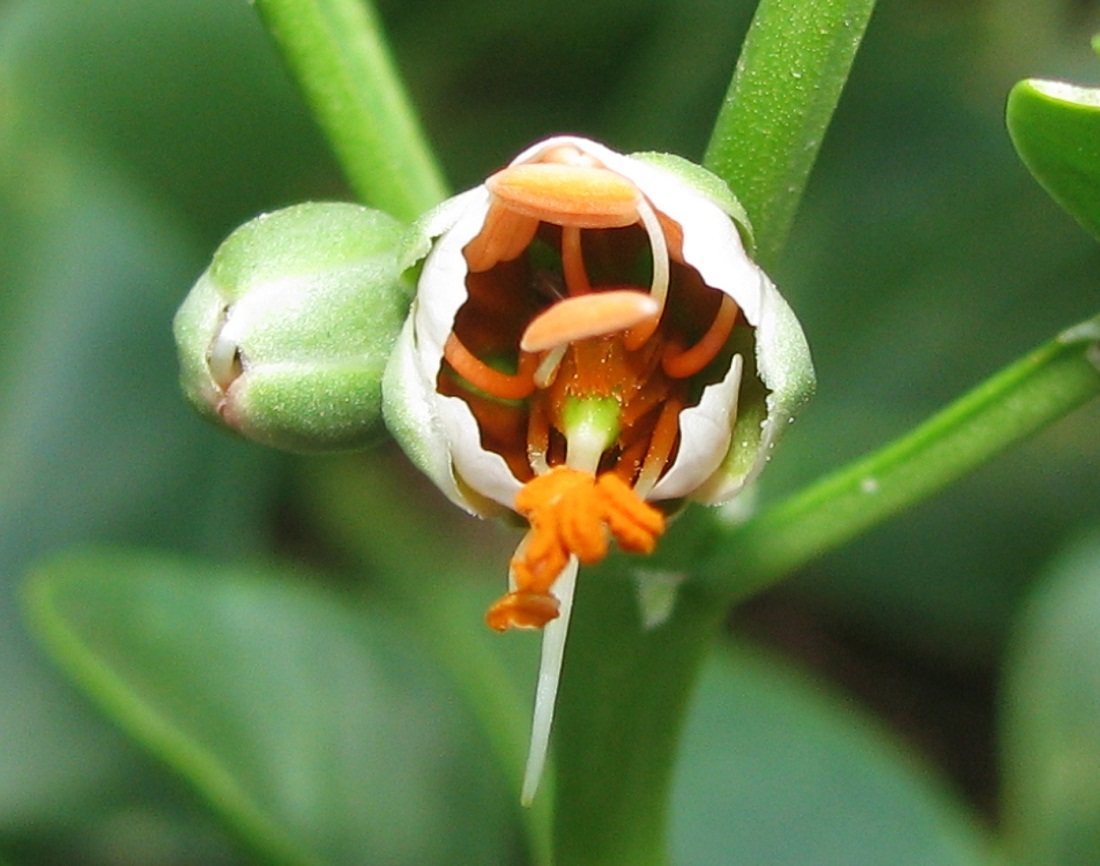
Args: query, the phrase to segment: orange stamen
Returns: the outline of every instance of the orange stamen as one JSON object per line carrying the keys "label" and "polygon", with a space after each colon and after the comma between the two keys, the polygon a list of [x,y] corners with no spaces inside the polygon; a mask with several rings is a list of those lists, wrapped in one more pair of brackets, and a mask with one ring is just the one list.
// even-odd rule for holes
{"label": "orange stamen", "polygon": [[665,526],[664,514],[641,499],[638,493],[612,472],[597,477],[566,466],[558,466],[526,483],[516,496],[515,510],[529,520],[531,529],[512,561],[512,576],[515,588],[500,599],[490,609],[486,619],[493,628],[522,627],[540,627],[557,615],[557,601],[550,589],[573,555],[583,563],[597,562],[607,555],[610,538],[614,538],[622,549],[631,552],[651,553]]}
{"label": "orange stamen", "polygon": [[740,308],[731,297],[723,294],[722,300],[714,320],[702,338],[689,349],[683,350],[670,343],[666,347],[661,360],[663,371],[672,378],[686,378],[694,375],[703,369],[718,355],[731,333]]}
{"label": "orange stamen", "polygon": [[631,225],[638,221],[638,204],[642,195],[631,181],[617,173],[601,167],[555,163],[527,163],[506,168],[487,178],[486,185],[501,203],[516,213],[552,224],[585,228],[619,228]]}
{"label": "orange stamen", "polygon": [[657,305],[650,295],[633,289],[615,289],[570,297],[557,302],[534,318],[523,333],[519,347],[525,352],[540,352],[585,339],[612,334],[632,327],[656,315]]}
{"label": "orange stamen", "polygon": [[588,293],[592,291],[592,287],[588,279],[583,259],[580,230],[577,226],[566,226],[562,228],[561,243],[561,255],[563,274],[570,295],[579,295]]}
{"label": "orange stamen", "polygon": [[651,436],[649,446],[634,488],[646,495],[657,481],[669,460],[679,434],[679,416],[683,405],[681,399],[672,397],[668,399],[663,406]]}
{"label": "orange stamen", "polygon": [[528,396],[535,390],[534,373],[538,363],[537,356],[521,353],[516,374],[506,374],[492,368],[471,353],[453,331],[449,336],[444,348],[444,357],[454,370],[471,385],[499,399],[514,400],[522,399]]}

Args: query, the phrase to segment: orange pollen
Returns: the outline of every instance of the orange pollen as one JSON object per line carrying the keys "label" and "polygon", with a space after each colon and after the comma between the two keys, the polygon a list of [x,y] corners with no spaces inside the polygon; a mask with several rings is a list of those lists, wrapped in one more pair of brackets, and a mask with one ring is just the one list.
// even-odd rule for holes
{"label": "orange pollen", "polygon": [[611,538],[626,552],[651,553],[665,528],[665,516],[661,511],[646,502],[625,482],[612,471],[597,476],[566,466],[557,466],[525,483],[515,498],[515,510],[528,519],[531,528],[512,561],[511,568],[514,589],[491,606],[486,617],[487,623],[497,631],[513,627],[540,628],[558,615],[558,602],[550,589],[573,556],[586,565],[600,561],[607,555]]}

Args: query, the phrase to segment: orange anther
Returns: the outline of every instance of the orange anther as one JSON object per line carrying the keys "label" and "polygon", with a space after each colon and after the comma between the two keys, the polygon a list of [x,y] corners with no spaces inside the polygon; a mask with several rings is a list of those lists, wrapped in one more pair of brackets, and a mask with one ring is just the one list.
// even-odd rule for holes
{"label": "orange anther", "polygon": [[556,225],[570,225],[582,228],[618,228],[632,225],[639,220],[638,208],[642,195],[630,180],[606,168],[556,163],[524,163],[506,168],[487,178],[486,186],[501,204],[516,213]]}
{"label": "orange anther", "polygon": [[[515,507],[517,512],[528,518],[532,528],[511,562],[515,589],[501,598],[491,607],[487,618],[491,627],[502,629],[512,626],[540,627],[557,615],[556,600],[550,590],[572,556],[584,563],[593,563],[606,557],[611,537],[627,552],[651,553],[665,526],[665,517],[659,510],[645,502],[633,489],[612,472],[598,477],[564,466],[558,466],[526,483],[516,496]],[[547,600],[554,602],[552,617],[545,615],[551,608]]]}
{"label": "orange anther", "polygon": [[559,602],[550,592],[540,593],[517,591],[504,595],[493,604],[486,613],[486,623],[495,630],[504,631],[511,627],[524,628],[541,628],[559,615]]}
{"label": "orange anther", "polygon": [[562,164],[578,166],[599,167],[600,163],[595,157],[578,149],[574,144],[562,144],[542,152],[537,158],[537,162]]}
{"label": "orange anther", "polygon": [[490,207],[481,231],[462,251],[471,274],[487,271],[500,262],[514,260],[529,246],[538,228],[538,220],[520,214],[494,203]]}
{"label": "orange anther", "polygon": [[519,347],[526,352],[539,352],[588,338],[612,334],[635,326],[656,316],[658,312],[658,303],[648,294],[634,289],[614,289],[570,297],[557,302],[534,318],[523,333]]}

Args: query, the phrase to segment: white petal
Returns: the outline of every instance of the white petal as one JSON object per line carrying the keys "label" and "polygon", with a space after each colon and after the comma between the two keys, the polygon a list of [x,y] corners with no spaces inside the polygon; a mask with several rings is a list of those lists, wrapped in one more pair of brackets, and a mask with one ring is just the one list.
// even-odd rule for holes
{"label": "white petal", "polygon": [[676,459],[645,498],[653,501],[689,496],[713,475],[721,466],[729,450],[741,383],[743,364],[742,355],[733,355],[730,367],[722,381],[706,387],[698,404],[683,410],[679,417],[680,447]]}
{"label": "white petal", "polygon": [[391,354],[383,379],[383,411],[387,427],[413,463],[435,483],[449,499],[472,513],[480,512],[460,491],[453,475],[449,456],[450,444],[437,412],[434,380],[427,378],[418,362],[412,325],[414,313],[408,318]]}
{"label": "white petal", "polygon": [[[425,381],[432,383],[434,412],[445,441],[442,453],[449,456],[455,477],[450,484],[457,490],[459,478],[471,491],[510,509],[521,486],[501,456],[482,448],[477,420],[464,400],[435,393],[434,386],[443,363],[444,346],[452,331],[457,313],[468,298],[466,283],[468,268],[462,250],[481,230],[489,210],[489,193],[483,186],[458,197],[463,200],[461,212],[449,207],[438,219],[438,223],[450,224],[425,261],[418,287],[418,302],[413,313],[417,364]],[[465,507],[478,513],[484,513],[484,504],[470,501],[472,497],[464,496]]]}

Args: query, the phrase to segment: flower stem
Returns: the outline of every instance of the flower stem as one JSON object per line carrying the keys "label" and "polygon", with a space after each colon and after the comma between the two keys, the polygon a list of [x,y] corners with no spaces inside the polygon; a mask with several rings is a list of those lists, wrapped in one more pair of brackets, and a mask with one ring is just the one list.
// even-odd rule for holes
{"label": "flower stem", "polygon": [[757,261],[767,269],[773,266],[784,243],[809,175],[874,6],[874,0],[760,0],[705,156],[704,165],[725,180],[747,211],[758,242]]}
{"label": "flower stem", "polygon": [[616,555],[604,566],[582,571],[554,732],[556,781],[554,824],[554,866],[664,866],[667,862],[667,818],[675,749],[697,672],[725,611],[686,586],[681,589],[670,619],[654,627],[643,626],[636,586],[623,577],[629,559]]}
{"label": "flower stem", "polygon": [[258,10],[336,154],[354,191],[364,202],[405,220],[412,220],[448,195],[447,187],[402,84],[372,6],[364,0],[254,0]]}
{"label": "flower stem", "polygon": [[836,472],[769,509],[732,532],[710,525],[714,536],[704,541],[706,553],[698,570],[701,580],[728,599],[746,596],[774,582],[827,551],[837,547],[902,510],[925,499],[1013,445],[1024,440],[1100,394],[1100,319],[1099,315],[1072,328],[1018,360],[898,440]]}

